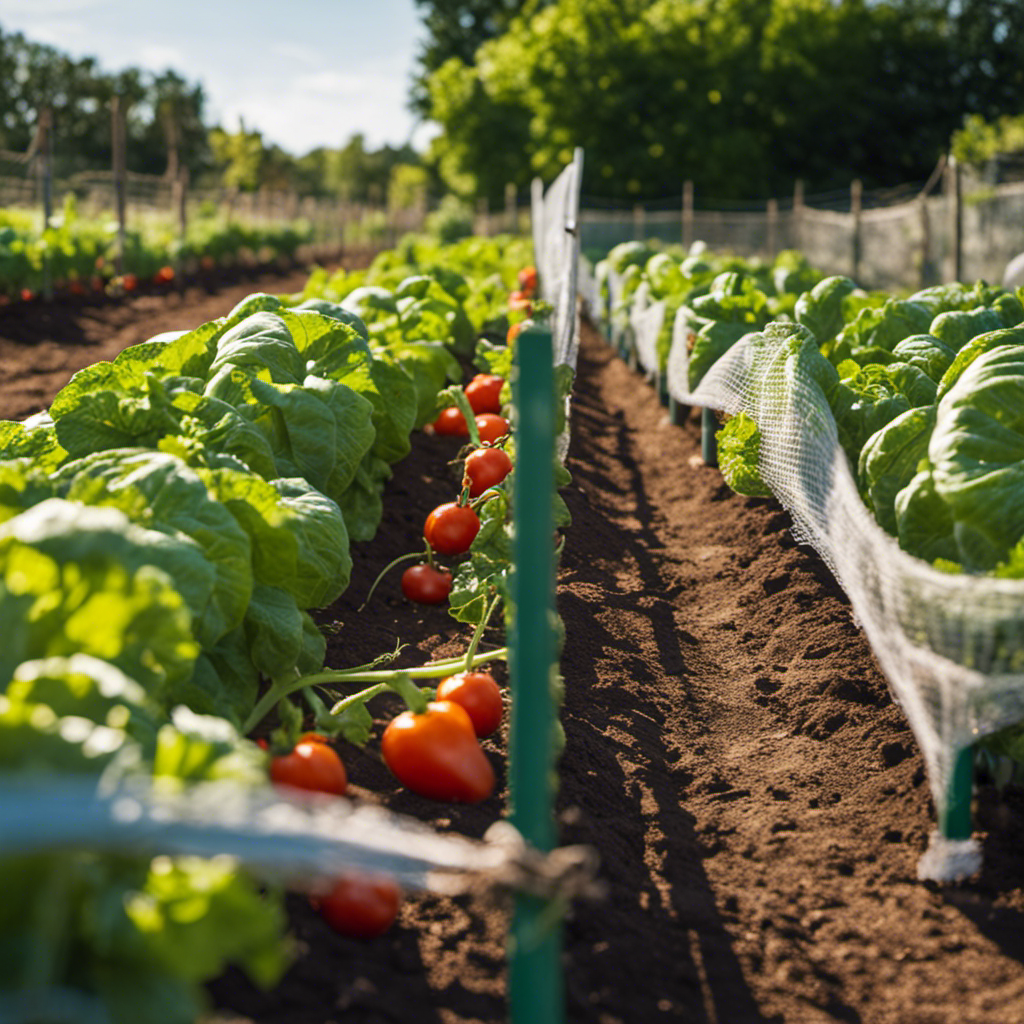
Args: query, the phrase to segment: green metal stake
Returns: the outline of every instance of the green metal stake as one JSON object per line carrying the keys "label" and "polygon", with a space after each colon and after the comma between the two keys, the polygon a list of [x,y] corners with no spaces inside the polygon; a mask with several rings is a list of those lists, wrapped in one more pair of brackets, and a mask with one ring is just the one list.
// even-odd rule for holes
{"label": "green metal stake", "polygon": [[688,410],[688,406],[678,402],[670,393],[668,401],[668,408],[670,420],[673,425],[680,426],[684,424],[687,418]]}
{"label": "green metal stake", "polygon": [[701,417],[701,451],[704,462],[711,467],[718,467],[716,432],[718,428],[716,418],[713,410],[703,407]]}
{"label": "green metal stake", "polygon": [[[541,328],[527,328],[516,338],[518,375],[513,388],[516,417],[516,461],[513,511],[515,530],[513,549],[512,607],[509,611],[509,664],[512,707],[509,750],[509,780],[512,822],[528,842],[546,852],[556,843],[552,779],[555,754],[555,711],[551,685],[555,654],[552,620],[554,608],[553,502],[554,416],[554,381],[551,331]],[[511,1024],[561,1024],[565,1016],[561,964],[561,926],[543,901],[520,894],[516,900],[510,935],[509,1007]]]}
{"label": "green metal stake", "polygon": [[661,404],[668,407],[670,399],[667,381],[667,375],[658,369],[655,374],[655,385]]}
{"label": "green metal stake", "polygon": [[944,806],[939,809],[938,822],[940,834],[946,839],[953,840],[963,840],[970,839],[972,834],[972,822],[971,807],[973,792],[974,750],[972,745],[959,750],[955,757],[951,774],[946,791],[946,800]]}

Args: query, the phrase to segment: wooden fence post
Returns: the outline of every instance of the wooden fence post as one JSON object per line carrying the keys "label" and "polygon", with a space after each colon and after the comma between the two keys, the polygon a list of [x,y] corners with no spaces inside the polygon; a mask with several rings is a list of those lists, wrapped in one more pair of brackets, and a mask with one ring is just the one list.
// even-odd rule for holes
{"label": "wooden fence post", "polygon": [[792,215],[792,238],[791,243],[792,247],[802,251],[803,245],[804,197],[804,183],[802,179],[796,179],[794,185]]}
{"label": "wooden fence post", "polygon": [[682,202],[681,240],[684,248],[688,251],[693,242],[694,224],[694,188],[692,180],[688,180],[683,183]]}
{"label": "wooden fence post", "polygon": [[918,199],[921,233],[921,249],[919,275],[919,288],[925,288],[934,283],[934,266],[931,259],[931,226],[928,208],[928,196],[922,193]]}
{"label": "wooden fence post", "polygon": [[766,241],[769,260],[774,261],[777,250],[778,206],[777,199],[771,198],[767,200],[766,209],[766,233],[767,237]]}
{"label": "wooden fence post", "polygon": [[862,255],[862,239],[861,235],[862,223],[862,182],[858,178],[851,182],[850,196],[852,223],[851,254],[851,278],[855,281],[859,281],[860,266]]}
{"label": "wooden fence post", "polygon": [[477,226],[476,233],[483,236],[489,236],[491,232],[490,229],[490,220],[488,199],[485,195],[477,200],[476,209]]}
{"label": "wooden fence post", "polygon": [[[39,110],[38,119],[38,167],[44,230],[49,227],[53,211],[52,192],[52,110],[48,107],[44,107]],[[53,298],[53,272],[49,252],[45,251],[41,287],[42,297],[48,301]]]}
{"label": "wooden fence post", "polygon": [[117,226],[117,251],[115,262],[117,273],[122,276],[125,272],[126,224],[126,113],[127,105],[120,96],[115,96],[111,99],[112,129],[112,175]]}
{"label": "wooden fence post", "polygon": [[646,211],[642,204],[635,204],[633,208],[633,230],[634,240],[643,241],[646,235]]}
{"label": "wooden fence post", "polygon": [[505,230],[510,234],[516,234],[518,229],[517,220],[517,189],[514,183],[510,182],[505,185]]}
{"label": "wooden fence post", "polygon": [[172,206],[176,216],[178,229],[179,247],[174,263],[175,279],[179,290],[183,289],[184,254],[186,244],[188,223],[187,212],[187,194],[189,179],[189,170],[187,166],[179,164],[176,174],[172,181]]}
{"label": "wooden fence post", "polygon": [[951,247],[950,276],[949,280],[960,281],[963,273],[962,204],[962,186],[960,168],[955,158],[950,154],[945,171],[945,189],[949,205]]}

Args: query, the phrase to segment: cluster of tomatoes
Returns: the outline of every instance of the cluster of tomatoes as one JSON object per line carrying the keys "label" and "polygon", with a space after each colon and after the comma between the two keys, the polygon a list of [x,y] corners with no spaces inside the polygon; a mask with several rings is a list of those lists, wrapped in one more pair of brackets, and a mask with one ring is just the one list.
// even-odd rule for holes
{"label": "cluster of tomatoes", "polygon": [[[394,717],[381,735],[381,754],[386,765],[401,785],[422,796],[443,801],[474,803],[491,796],[495,785],[495,773],[479,741],[498,730],[504,709],[501,689],[490,672],[468,670],[442,679],[432,700],[421,713],[407,710]],[[480,443],[466,455],[459,499],[436,506],[427,517],[423,528],[427,560],[404,570],[400,587],[408,600],[437,605],[446,601],[452,586],[452,572],[435,564],[434,554],[452,558],[468,551],[480,528],[479,503],[487,500],[486,492],[502,482],[512,469],[512,460],[503,446],[510,424],[501,414],[502,377],[479,373],[462,389],[475,420]],[[326,921],[339,932],[357,938],[373,938],[387,930],[398,914],[402,895],[393,877],[350,872],[336,879],[329,890],[312,901]],[[271,758],[270,776],[275,785],[340,795],[347,791],[347,772],[337,752],[321,734],[306,733],[289,753]],[[461,409],[454,405],[442,412],[433,426],[436,434],[470,438],[470,432]]]}
{"label": "cluster of tomatoes", "polygon": [[523,312],[528,317],[533,314],[533,301],[535,297],[538,284],[538,275],[535,267],[528,266],[521,269],[517,275],[518,289],[509,293],[509,306],[511,310]]}
{"label": "cluster of tomatoes", "polygon": [[[447,600],[452,584],[451,572],[434,564],[433,552],[450,557],[467,552],[480,528],[480,519],[473,503],[482,499],[487,490],[501,483],[512,469],[512,460],[501,444],[509,432],[509,422],[500,414],[503,377],[482,373],[476,375],[464,388],[465,397],[473,413],[480,442],[465,458],[462,494],[457,501],[443,503],[431,511],[426,519],[423,534],[428,547],[428,561],[407,568],[402,575],[401,588],[407,598],[418,603],[439,604]],[[435,434],[468,439],[470,435],[464,414],[456,405],[443,409],[433,424]]]}
{"label": "cluster of tomatoes", "polygon": [[[436,697],[421,714],[406,710],[391,720],[382,737],[381,752],[386,765],[404,786],[428,798],[458,802],[477,802],[490,796],[496,782],[493,769],[478,740],[498,730],[504,712],[501,691],[491,673],[468,671],[444,678],[438,687]],[[311,903],[333,929],[352,938],[371,939],[386,932],[398,915],[402,894],[396,880],[389,875],[350,871],[336,878],[325,892],[315,897]],[[319,733],[306,733],[289,753],[270,758],[269,775],[276,786],[342,796],[348,787],[347,771],[336,749]]]}

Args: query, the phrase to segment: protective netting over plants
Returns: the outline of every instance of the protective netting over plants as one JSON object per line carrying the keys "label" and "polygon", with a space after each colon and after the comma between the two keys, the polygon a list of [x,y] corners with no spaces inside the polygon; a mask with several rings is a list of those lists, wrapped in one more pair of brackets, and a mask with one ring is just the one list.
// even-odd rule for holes
{"label": "protective netting over plants", "polygon": [[[747,413],[761,432],[758,467],[763,480],[792,515],[796,538],[814,547],[841,583],[920,745],[925,760],[941,826],[918,867],[921,878],[948,879],[966,875],[980,866],[980,852],[965,830],[948,827],[954,803],[963,806],[964,767],[969,775],[970,746],[981,737],[1024,719],[1024,582],[940,571],[905,551],[878,525],[862,501],[840,442],[834,417],[807,354],[814,338],[794,323],[772,323],[762,332],[749,333],[713,364],[694,391],[688,387],[688,327],[682,314],[676,318],[667,371],[668,393],[677,401],[735,414]],[[645,361],[657,315],[653,306],[633,317],[637,349]]]}
{"label": "protective netting over plants", "polygon": [[579,343],[579,319],[577,313],[577,282],[579,259],[578,215],[584,151],[577,149],[572,163],[567,166],[545,192],[535,183],[533,192],[532,219],[536,263],[539,274],[542,298],[553,306],[553,339],[555,363],[575,367]]}
{"label": "protective netting over plants", "polygon": [[[554,364],[575,371],[580,339],[580,323],[578,297],[581,258],[579,241],[578,220],[583,161],[583,149],[577,149],[572,163],[566,166],[546,192],[538,179],[533,183],[531,216],[536,265],[539,274],[541,297],[552,305],[552,339]],[[569,446],[569,395],[565,397],[565,425],[556,442],[558,456],[564,464]]]}

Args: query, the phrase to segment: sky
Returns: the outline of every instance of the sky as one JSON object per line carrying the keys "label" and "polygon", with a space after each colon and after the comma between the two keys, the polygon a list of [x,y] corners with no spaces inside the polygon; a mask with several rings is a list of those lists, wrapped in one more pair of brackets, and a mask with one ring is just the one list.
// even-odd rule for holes
{"label": "sky", "polygon": [[248,129],[259,129],[265,140],[299,156],[318,146],[342,147],[355,132],[362,132],[370,149],[410,142],[421,150],[435,131],[430,125],[417,125],[405,105],[423,30],[413,0],[174,0],[170,3],[147,0],[0,0],[0,27],[6,32],[21,32],[32,41],[50,44],[76,57],[94,56],[105,71],[114,72],[132,66],[158,72],[171,68],[191,82],[201,82],[206,93],[206,121],[236,131],[240,116]]}

